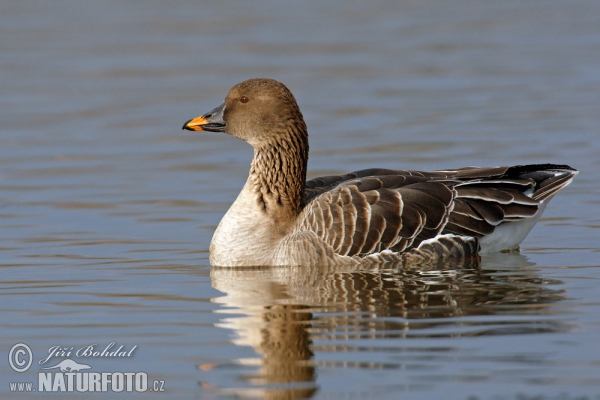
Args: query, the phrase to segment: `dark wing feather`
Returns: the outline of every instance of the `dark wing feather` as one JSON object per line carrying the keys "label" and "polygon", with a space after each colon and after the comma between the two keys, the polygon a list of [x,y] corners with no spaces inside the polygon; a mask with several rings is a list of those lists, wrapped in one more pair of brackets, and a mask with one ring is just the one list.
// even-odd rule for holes
{"label": "dark wing feather", "polygon": [[546,200],[569,183],[577,172],[570,167],[562,165],[543,164],[508,167],[480,168],[468,168],[459,170],[453,175],[450,171],[446,171],[452,178],[462,180],[455,187],[458,194],[455,203],[455,207],[443,232],[464,235],[469,235],[480,238],[493,232],[496,226],[504,222],[517,221],[534,216],[537,212],[542,201]]}
{"label": "dark wing feather", "polygon": [[361,256],[388,249],[398,252],[404,252],[437,235],[450,233],[480,238],[493,232],[495,227],[505,222],[520,220],[535,215],[541,202],[550,197],[569,183],[578,171],[563,165],[544,164],[507,167],[479,168],[473,167],[430,172],[375,169],[356,171],[345,175],[321,177],[308,181],[304,200],[305,206],[300,222],[300,229],[312,230],[340,255]]}
{"label": "dark wing feather", "polygon": [[337,186],[341,182],[353,178],[352,174],[348,174],[346,175],[339,175],[319,177],[308,181],[306,183],[304,202],[307,203],[309,202],[319,195],[324,193],[328,191]]}

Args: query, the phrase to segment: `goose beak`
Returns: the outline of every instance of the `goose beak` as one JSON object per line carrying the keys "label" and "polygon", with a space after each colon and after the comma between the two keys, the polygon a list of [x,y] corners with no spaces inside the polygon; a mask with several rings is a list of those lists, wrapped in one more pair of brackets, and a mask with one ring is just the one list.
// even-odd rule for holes
{"label": "goose beak", "polygon": [[223,119],[223,112],[225,108],[225,103],[222,103],[220,106],[207,113],[203,115],[189,120],[184,124],[182,128],[183,130],[198,131],[225,132],[226,123]]}

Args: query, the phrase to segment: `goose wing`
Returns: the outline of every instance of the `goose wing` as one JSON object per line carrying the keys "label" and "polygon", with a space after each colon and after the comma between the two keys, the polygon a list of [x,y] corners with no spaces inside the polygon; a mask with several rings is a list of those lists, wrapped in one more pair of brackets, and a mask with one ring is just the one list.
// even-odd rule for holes
{"label": "goose wing", "polygon": [[524,220],[535,216],[543,202],[549,199],[572,181],[577,171],[567,165],[539,164],[504,167],[482,168],[465,168],[447,171],[438,171],[446,174],[459,181],[454,187],[457,193],[452,212],[443,233],[451,233],[481,238],[494,232],[496,227],[505,223]]}
{"label": "goose wing", "polygon": [[499,224],[531,217],[537,213],[540,204],[568,184],[576,173],[571,167],[559,165],[546,164],[525,166],[482,168],[473,167],[429,172],[374,169],[357,171],[346,175],[321,177],[307,182],[304,209],[300,221],[300,228],[313,231],[339,254],[350,256],[361,256],[388,249],[397,252],[402,252],[417,246],[423,241],[449,233],[479,238],[492,233]]}
{"label": "goose wing", "polygon": [[373,169],[354,172],[343,176],[326,177],[307,182],[307,204],[303,212],[301,227],[313,231],[334,249],[336,253],[349,256],[370,254],[388,249],[401,252],[425,239],[434,237],[441,232],[448,220],[456,193],[452,188],[453,180],[444,180],[444,174],[434,174],[436,179],[419,172]]}

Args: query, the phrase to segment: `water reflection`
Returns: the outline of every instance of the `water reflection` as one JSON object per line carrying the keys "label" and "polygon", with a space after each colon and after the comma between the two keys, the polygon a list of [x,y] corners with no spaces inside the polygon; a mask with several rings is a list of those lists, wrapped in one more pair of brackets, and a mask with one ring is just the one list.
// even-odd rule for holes
{"label": "water reflection", "polygon": [[[517,253],[497,255],[459,265],[443,265],[376,269],[356,267],[330,268],[300,268],[212,269],[211,274],[213,287],[226,294],[212,300],[223,305],[217,312],[232,315],[222,319],[219,326],[235,331],[234,343],[240,346],[251,346],[261,357],[236,360],[239,364],[257,366],[259,371],[242,377],[246,386],[259,390],[266,398],[310,398],[316,391],[316,369],[320,366],[371,368],[406,368],[405,364],[389,365],[374,357],[375,362],[318,362],[313,360],[314,352],[382,351],[380,341],[379,348],[357,349],[354,340],[374,339],[449,338],[473,336],[554,332],[570,329],[565,323],[551,317],[558,312],[553,304],[566,298],[563,291],[551,287],[562,282],[542,279],[526,258]],[[386,342],[385,348],[400,350],[409,342],[393,340]],[[431,352],[442,351],[431,347],[422,351]],[[240,388],[235,394],[249,394]]]}

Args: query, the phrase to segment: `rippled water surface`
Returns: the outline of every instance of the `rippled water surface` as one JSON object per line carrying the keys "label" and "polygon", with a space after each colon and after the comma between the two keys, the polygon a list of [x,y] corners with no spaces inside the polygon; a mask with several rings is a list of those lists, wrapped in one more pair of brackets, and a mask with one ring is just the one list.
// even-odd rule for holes
{"label": "rippled water surface", "polygon": [[[0,311],[1,329],[0,393],[2,398],[45,398],[45,393],[12,393],[10,382],[32,382],[37,389],[38,373],[66,358],[89,365],[94,372],[147,372],[150,383],[164,381],[164,392],[132,394],[126,397],[215,399],[219,398],[600,399],[600,217],[600,3],[591,0],[552,2],[532,1],[482,2],[473,1],[275,2],[71,2],[12,1],[0,3],[0,239]],[[207,251],[213,231],[245,181],[252,152],[248,145],[222,134],[181,132],[182,123],[217,106],[233,84],[251,77],[271,77],[287,83],[298,99],[311,133],[310,177],[370,167],[417,169],[550,162],[571,164],[582,172],[551,204],[518,253],[496,254],[469,265],[424,268],[211,270]],[[112,344],[130,351],[130,357],[81,357],[65,354],[39,364],[54,345],[75,351],[93,344],[99,351]],[[31,369],[17,374],[6,359],[16,343],[27,344],[33,353]],[[27,355],[13,353],[13,363],[22,363]],[[74,397],[108,397],[82,392]]]}

